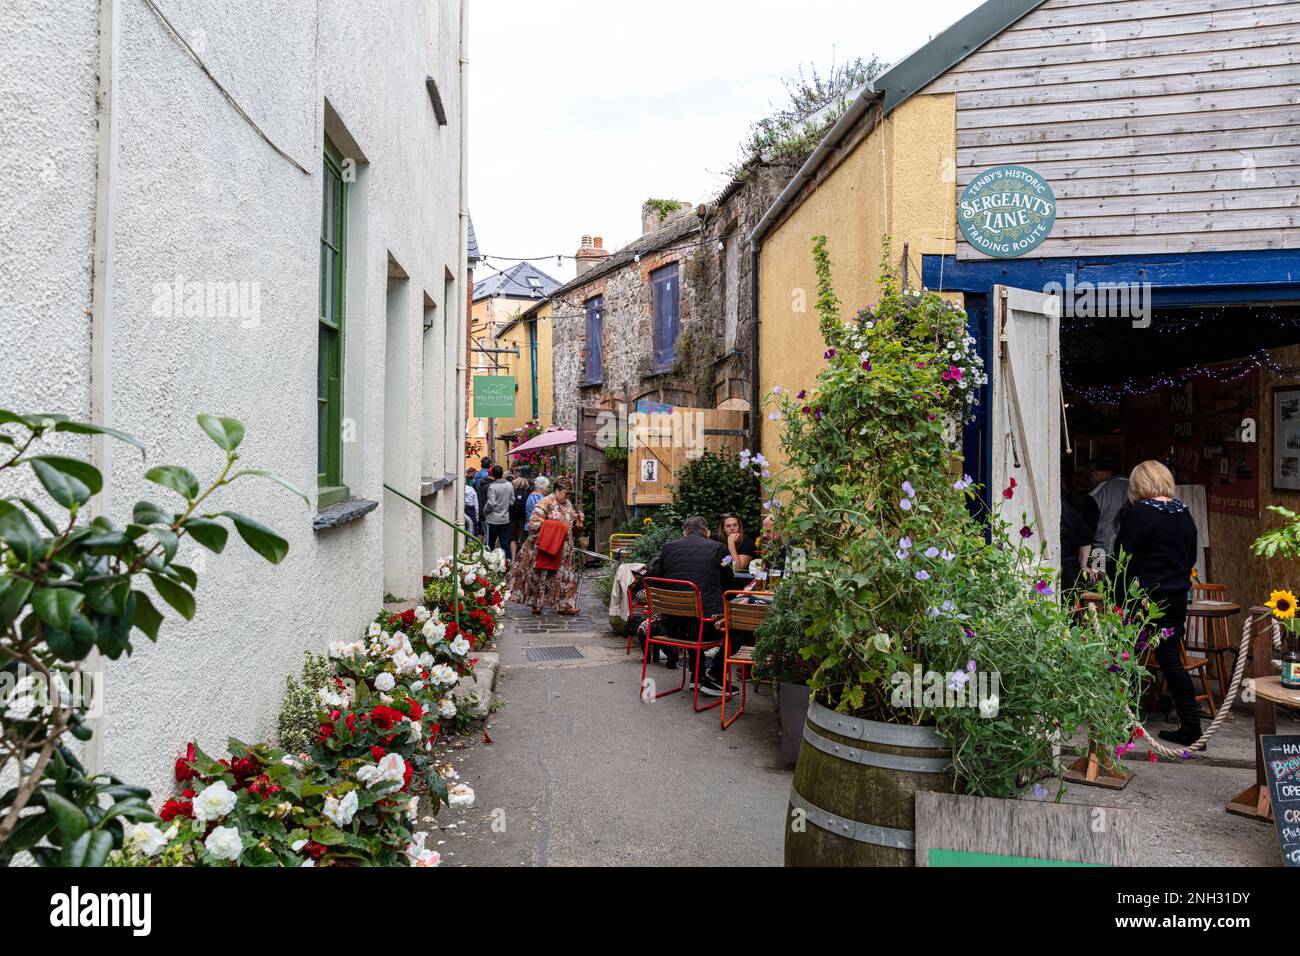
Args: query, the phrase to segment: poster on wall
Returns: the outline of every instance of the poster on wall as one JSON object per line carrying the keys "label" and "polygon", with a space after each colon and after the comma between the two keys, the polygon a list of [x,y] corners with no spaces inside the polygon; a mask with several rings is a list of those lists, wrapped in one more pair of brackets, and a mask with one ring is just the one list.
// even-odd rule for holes
{"label": "poster on wall", "polygon": [[1300,387],[1280,387],[1273,390],[1273,486],[1274,490],[1300,491]]}

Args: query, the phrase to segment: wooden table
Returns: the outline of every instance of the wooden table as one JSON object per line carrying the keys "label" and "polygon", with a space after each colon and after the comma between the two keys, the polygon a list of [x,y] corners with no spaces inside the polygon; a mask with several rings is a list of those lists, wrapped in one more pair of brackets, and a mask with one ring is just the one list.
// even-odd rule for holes
{"label": "wooden table", "polygon": [[1267,822],[1273,820],[1261,741],[1262,736],[1276,733],[1276,705],[1300,709],[1300,693],[1282,687],[1280,677],[1271,672],[1274,652],[1271,633],[1271,616],[1268,608],[1252,607],[1251,614],[1255,619],[1253,626],[1252,649],[1255,699],[1253,704],[1254,716],[1256,783],[1236,796],[1224,807],[1227,812]]}

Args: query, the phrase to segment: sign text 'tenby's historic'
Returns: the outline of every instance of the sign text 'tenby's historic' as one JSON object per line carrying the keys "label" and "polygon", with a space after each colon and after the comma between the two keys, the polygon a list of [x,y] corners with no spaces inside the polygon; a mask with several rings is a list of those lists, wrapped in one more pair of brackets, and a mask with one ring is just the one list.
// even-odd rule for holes
{"label": "sign text 'tenby's historic'", "polygon": [[968,242],[976,249],[989,256],[1003,258],[1021,256],[1038,247],[1048,236],[1055,222],[1057,203],[1052,189],[1043,177],[1025,166],[996,166],[982,172],[969,182],[959,198],[957,212],[959,225]]}

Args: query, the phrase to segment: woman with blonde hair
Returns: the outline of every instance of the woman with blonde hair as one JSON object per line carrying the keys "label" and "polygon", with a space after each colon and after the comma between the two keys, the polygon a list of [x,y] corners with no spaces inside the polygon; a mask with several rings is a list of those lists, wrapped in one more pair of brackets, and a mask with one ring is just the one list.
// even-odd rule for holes
{"label": "woman with blonde hair", "polygon": [[1161,738],[1187,747],[1201,737],[1200,720],[1192,682],[1181,661],[1191,572],[1197,557],[1197,530],[1187,506],[1174,497],[1174,477],[1166,466],[1150,459],[1136,466],[1129,477],[1128,504],[1121,517],[1115,547],[1122,562],[1127,554],[1119,582],[1126,597],[1130,583],[1135,581],[1162,614],[1157,623],[1164,633],[1154,652],[1175,701],[1181,725],[1177,731],[1160,731]]}

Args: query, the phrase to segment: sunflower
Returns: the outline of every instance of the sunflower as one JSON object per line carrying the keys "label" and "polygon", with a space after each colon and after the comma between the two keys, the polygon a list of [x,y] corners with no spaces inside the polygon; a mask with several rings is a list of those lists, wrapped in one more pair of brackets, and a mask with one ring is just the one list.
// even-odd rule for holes
{"label": "sunflower", "polygon": [[1291,591],[1272,591],[1269,600],[1266,604],[1272,611],[1274,616],[1280,620],[1288,620],[1294,618],[1297,608],[1297,598]]}

